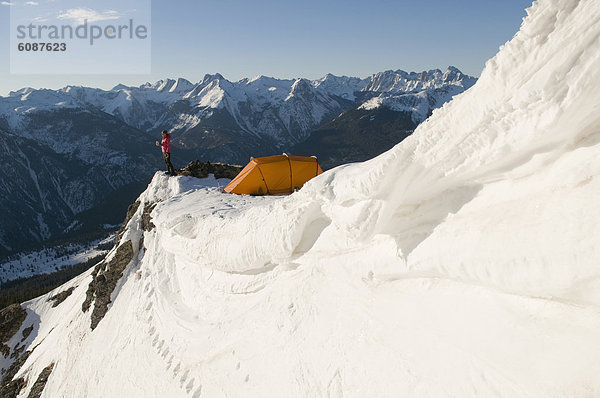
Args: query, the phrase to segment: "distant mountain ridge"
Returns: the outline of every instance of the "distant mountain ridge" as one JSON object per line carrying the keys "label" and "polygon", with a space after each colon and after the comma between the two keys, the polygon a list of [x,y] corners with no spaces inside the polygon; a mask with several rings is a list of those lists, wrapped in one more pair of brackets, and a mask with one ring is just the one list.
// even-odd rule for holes
{"label": "distant mountain ridge", "polygon": [[[0,175],[1,206],[13,214],[0,228],[0,254],[71,231],[79,231],[86,222],[77,216],[87,213],[104,200],[103,211],[113,207],[116,215],[90,218],[120,220],[126,204],[136,197],[117,198],[118,206],[106,206],[106,197],[124,187],[144,185],[157,167],[162,169],[162,159],[153,144],[161,130],[168,129],[173,133],[174,160],[177,167],[195,158],[244,165],[250,156],[261,156],[300,148],[310,154],[317,154],[328,141],[322,139],[319,129],[344,114],[346,119],[386,109],[386,132],[402,127],[403,134],[378,137],[376,146],[367,139],[349,139],[346,146],[352,147],[342,155],[328,151],[329,166],[340,162],[362,160],[396,143],[405,135],[406,125],[417,126],[436,108],[473,85],[477,80],[450,66],[445,72],[437,69],[417,73],[391,70],[375,74],[367,78],[327,75],[320,79],[279,79],[262,76],[231,82],[219,74],[207,75],[196,84],[182,78],[162,80],[133,87],[120,84],[109,90],[76,86],[68,86],[58,90],[23,88],[0,98],[0,134],[4,137],[0,152],[5,160]],[[355,120],[337,124],[335,135],[342,137],[370,134],[379,130],[378,124],[356,132],[339,131],[340,126],[356,126]]]}
{"label": "distant mountain ridge", "polygon": [[[220,74],[206,75],[201,82],[192,83],[182,78],[161,80],[153,84],[147,83],[137,87],[130,87],[120,84],[109,90],[72,86],[57,90],[35,90],[27,88],[10,93],[8,97],[0,98],[0,111],[12,129],[18,129],[24,117],[30,113],[59,108],[87,108],[92,107],[116,117],[132,127],[152,133],[168,127],[177,136],[204,125],[206,121],[216,117],[222,111],[226,111],[236,129],[255,138],[270,141],[276,148],[302,142],[314,128],[338,115],[342,111],[363,105],[372,107],[381,104],[386,107],[392,98],[448,87],[454,88],[454,94],[464,91],[473,85],[477,79],[466,75],[456,68],[450,67],[444,72],[437,69],[416,73],[409,73],[401,70],[380,72],[367,78],[327,75],[318,80],[299,79],[279,79],[263,76],[232,82],[226,79]],[[428,113],[420,110],[422,101],[418,100],[412,108],[422,120]],[[193,146],[186,135],[178,141],[182,147]]]}

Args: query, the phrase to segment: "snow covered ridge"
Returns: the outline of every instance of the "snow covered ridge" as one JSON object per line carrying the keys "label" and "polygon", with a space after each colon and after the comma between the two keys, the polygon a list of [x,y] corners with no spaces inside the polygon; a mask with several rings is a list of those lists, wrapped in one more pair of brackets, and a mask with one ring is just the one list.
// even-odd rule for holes
{"label": "snow covered ridge", "polygon": [[[88,272],[47,295],[23,304],[28,314],[16,333],[6,344],[12,354],[21,347],[30,352],[9,374],[25,398],[44,370],[51,369],[41,397],[71,396],[104,397],[300,396],[573,397],[600,396],[600,322],[599,267],[600,210],[596,204],[600,185],[600,95],[595,88],[600,82],[600,1],[543,0],[533,4],[519,32],[488,64],[477,84],[438,110],[407,139],[388,152],[368,162],[336,168],[309,181],[298,193],[285,197],[243,197],[224,194],[219,188],[202,186],[202,180],[155,175],[119,243],[131,257],[109,298],[103,318],[91,329],[93,308],[81,311],[93,278]],[[72,293],[55,308],[48,298],[73,287]],[[118,247],[107,256],[107,264],[117,257]],[[4,368],[14,361],[9,357],[1,364]]]}

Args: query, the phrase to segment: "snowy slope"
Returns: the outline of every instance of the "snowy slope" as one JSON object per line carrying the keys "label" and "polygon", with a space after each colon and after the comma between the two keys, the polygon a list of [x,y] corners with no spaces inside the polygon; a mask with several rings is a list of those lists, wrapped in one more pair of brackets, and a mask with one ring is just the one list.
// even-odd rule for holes
{"label": "snowy slope", "polygon": [[[56,364],[41,396],[129,397],[314,396],[590,397],[600,395],[600,330],[599,259],[600,211],[596,205],[600,184],[600,96],[595,88],[600,82],[600,1],[544,0],[534,3],[519,33],[489,62],[476,86],[435,112],[412,136],[382,156],[361,164],[340,167],[316,177],[300,191],[288,197],[234,197],[193,178],[154,176],[127,231],[105,261],[115,265],[129,246],[131,260],[111,297],[112,304],[93,332],[89,323],[100,303],[99,295],[88,312],[80,310],[87,291],[102,279],[88,272],[53,292],[77,287],[64,303],[53,309],[45,296],[24,304],[29,314],[21,329],[34,323],[36,331],[24,341],[33,351],[15,377],[28,377],[20,396],[27,396],[37,375],[52,362]],[[19,331],[8,344],[13,349],[22,336]]]}

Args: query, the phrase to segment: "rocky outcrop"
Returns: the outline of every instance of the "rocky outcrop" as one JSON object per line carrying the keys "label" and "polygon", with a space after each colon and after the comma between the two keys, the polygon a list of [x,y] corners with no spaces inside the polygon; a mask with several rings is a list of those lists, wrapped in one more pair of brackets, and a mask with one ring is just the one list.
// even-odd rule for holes
{"label": "rocky outcrop", "polygon": [[56,307],[69,297],[72,293],[76,287],[72,287],[55,295],[51,297],[47,300],[48,302],[53,301],[54,301],[53,305],[52,306],[53,308]]}
{"label": "rocky outcrop", "polygon": [[150,214],[154,209],[155,208],[157,203],[145,203],[141,219],[141,224],[142,230],[148,232],[155,228],[155,225],[152,223]]}
{"label": "rocky outcrop", "polygon": [[[0,350],[4,356],[14,359],[13,363],[3,372],[2,379],[0,383],[0,397],[5,398],[10,398],[17,397],[26,384],[26,380],[23,377],[13,380],[14,377],[25,362],[33,350],[25,351],[25,345],[22,346],[16,345],[12,353],[10,352],[10,348],[6,343],[18,332],[27,316],[27,312],[18,304],[13,304],[0,311]],[[33,325],[23,330],[21,342],[27,339],[33,330]]]}
{"label": "rocky outcrop", "polygon": [[189,163],[185,168],[180,171],[180,175],[196,177],[197,178],[205,178],[209,176],[209,174],[213,174],[216,179],[223,178],[234,179],[243,168],[243,166],[219,163],[203,162],[196,160]]}
{"label": "rocky outcrop", "polygon": [[13,304],[0,311],[0,352],[6,357],[8,357],[10,353],[10,349],[6,343],[16,334],[25,320],[27,315],[26,311],[18,304]]}
{"label": "rocky outcrop", "polygon": [[23,377],[13,380],[14,377],[26,361],[30,355],[32,351],[27,351],[13,362],[9,368],[4,372],[0,386],[0,397],[5,398],[16,398],[19,394],[22,389],[27,383]]}
{"label": "rocky outcrop", "polygon": [[98,324],[108,311],[108,306],[111,301],[111,295],[115,288],[119,280],[123,275],[123,271],[133,258],[133,246],[130,239],[118,247],[115,254],[108,263],[104,261],[98,264],[92,273],[93,279],[90,283],[86,294],[86,298],[82,306],[82,310],[86,313],[90,308],[93,301],[94,307],[91,317],[91,330],[95,329]]}
{"label": "rocky outcrop", "polygon": [[42,370],[29,393],[28,398],[37,398],[41,397],[43,391],[50,375],[51,374],[55,364],[51,362],[51,364]]}
{"label": "rocky outcrop", "polygon": [[22,333],[22,337],[21,342],[25,341],[29,336],[33,330],[34,328],[33,324],[28,327],[23,329]]}

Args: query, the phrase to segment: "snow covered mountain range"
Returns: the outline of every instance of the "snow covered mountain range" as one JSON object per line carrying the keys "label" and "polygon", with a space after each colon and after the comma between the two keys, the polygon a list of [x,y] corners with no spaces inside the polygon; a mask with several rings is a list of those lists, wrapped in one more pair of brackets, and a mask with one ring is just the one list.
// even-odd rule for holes
{"label": "snow covered mountain range", "polygon": [[600,0],[542,0],[534,2],[518,33],[487,64],[477,84],[436,111],[404,141],[375,159],[326,171],[289,196],[263,197],[228,195],[216,187],[224,181],[156,175],[136,203],[124,230],[102,263],[50,293],[2,312],[2,379],[0,395],[10,397],[262,397],[600,397],[600,244],[600,208],[597,204],[600,187],[600,45]]}
{"label": "snow covered mountain range", "polygon": [[[184,79],[165,80],[137,87],[117,86],[110,90],[71,86],[58,90],[24,88],[0,99],[0,157],[4,165],[0,169],[0,206],[9,211],[0,228],[0,254],[65,233],[96,228],[78,217],[85,211],[89,211],[112,194],[118,205],[104,207],[117,213],[105,213],[105,224],[120,221],[127,205],[139,194],[118,197],[120,189],[130,191],[148,182],[154,170],[162,167],[160,155],[153,145],[159,131],[167,129],[173,132],[174,160],[177,167],[195,159],[245,164],[250,157],[280,153],[306,140],[312,131],[345,111],[362,107],[369,109],[390,107],[398,119],[408,119],[415,127],[434,109],[474,84],[475,79],[450,66],[445,72],[435,70],[419,73],[388,71],[363,79],[329,75],[314,81],[305,79],[283,80],[261,76],[232,83],[219,74],[208,75],[200,82],[194,84]],[[381,154],[381,146],[352,143],[361,156]],[[386,150],[400,140],[396,135],[384,138]],[[323,143],[303,148],[310,155]],[[343,161],[364,160],[359,157],[344,157]],[[340,164],[336,157],[330,164]]]}
{"label": "snow covered mountain range", "polygon": [[172,131],[182,149],[198,147],[203,140],[210,140],[209,133],[220,125],[230,127],[232,133],[242,133],[278,148],[302,142],[312,130],[345,110],[358,107],[369,109],[384,106],[396,111],[409,111],[417,123],[423,121],[431,111],[474,84],[475,78],[462,74],[457,68],[450,67],[444,72],[436,69],[419,73],[408,73],[401,70],[381,72],[367,78],[340,77],[329,74],[319,80],[295,79],[277,79],[263,76],[231,82],[219,74],[205,76],[201,82],[195,84],[183,79],[169,79],[134,87],[119,85],[108,91],[90,88],[69,86],[59,90],[36,90],[25,88],[11,93],[0,101],[0,111],[11,130],[28,131],[30,114],[59,109],[96,109],[115,117],[132,127],[153,133],[166,128]]}

